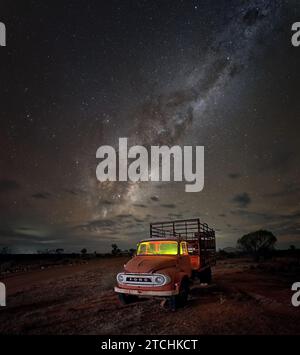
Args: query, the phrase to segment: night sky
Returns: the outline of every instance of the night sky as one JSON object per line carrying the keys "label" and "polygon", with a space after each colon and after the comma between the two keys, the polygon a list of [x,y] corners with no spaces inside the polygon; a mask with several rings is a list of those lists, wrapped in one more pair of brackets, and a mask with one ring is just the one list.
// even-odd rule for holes
{"label": "night sky", "polygon": [[[39,250],[62,248],[69,252],[78,251],[85,246],[89,252],[109,251],[112,242],[123,248],[135,247],[137,241],[148,236],[149,222],[167,219],[197,217],[216,229],[218,249],[235,245],[238,237],[262,227],[271,231],[278,237],[278,247],[287,248],[292,244],[300,247],[300,153],[300,49],[291,45],[291,24],[300,20],[300,2],[296,0],[282,1],[232,1],[168,0],[154,1],[24,1],[0,1],[0,21],[6,24],[8,46],[0,48],[0,99],[1,105],[0,136],[0,247],[7,246],[16,252],[35,252]],[[100,183],[96,178],[96,149],[103,144],[117,145],[119,137],[129,137],[129,144],[156,145],[205,145],[205,188],[199,193],[185,193],[184,183],[128,183],[114,182]]]}

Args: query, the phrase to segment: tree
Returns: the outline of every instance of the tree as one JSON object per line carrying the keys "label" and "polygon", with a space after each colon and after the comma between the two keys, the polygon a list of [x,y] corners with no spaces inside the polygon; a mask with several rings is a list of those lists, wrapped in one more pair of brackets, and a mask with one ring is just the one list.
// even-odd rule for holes
{"label": "tree", "polygon": [[0,249],[0,254],[5,255],[13,253],[12,252],[10,248],[6,246],[4,247],[2,247],[1,251]]}
{"label": "tree", "polygon": [[252,254],[257,261],[261,256],[266,257],[272,251],[277,240],[273,233],[269,231],[265,230],[259,230],[245,235],[238,240],[237,243],[238,248],[247,253]]}
{"label": "tree", "polygon": [[132,248],[130,248],[129,251],[130,256],[134,256],[136,252],[136,249]]}
{"label": "tree", "polygon": [[64,251],[64,249],[62,248],[57,248],[55,251],[56,254],[62,254]]}
{"label": "tree", "polygon": [[116,255],[120,254],[121,250],[118,248],[117,244],[113,244],[111,245],[112,249],[112,253],[111,251],[112,255]]}
{"label": "tree", "polygon": [[84,248],[81,250],[81,254],[84,255],[87,253],[87,250],[88,249]]}

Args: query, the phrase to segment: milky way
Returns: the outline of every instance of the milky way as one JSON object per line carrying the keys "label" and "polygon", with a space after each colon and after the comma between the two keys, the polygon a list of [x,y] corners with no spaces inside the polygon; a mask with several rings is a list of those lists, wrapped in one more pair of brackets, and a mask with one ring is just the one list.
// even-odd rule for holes
{"label": "milky way", "polygon": [[[218,247],[234,246],[238,237],[258,228],[270,229],[278,238],[280,246],[298,245],[300,224],[299,145],[299,70],[300,50],[291,46],[291,24],[300,18],[299,1],[186,1],[80,2],[71,1],[62,5],[32,2],[30,9],[26,3],[17,7],[5,0],[0,6],[1,20],[8,27],[7,47],[1,48],[0,59],[1,126],[0,195],[0,247],[7,246],[16,251],[27,252],[61,247],[68,251],[77,251],[84,247],[91,251],[107,251],[114,240],[122,248],[132,248],[138,239],[147,236],[149,221],[199,216],[204,221],[216,228]],[[186,193],[182,183],[100,183],[96,178],[96,149],[103,144],[117,145],[119,137],[128,137],[130,145],[203,145],[205,149],[205,187],[201,193]]]}
{"label": "milky way", "polygon": [[[128,135],[132,143],[145,146],[156,145],[170,145],[188,143],[191,135],[199,134],[203,126],[203,120],[210,120],[210,107],[217,105],[219,96],[226,91],[226,86],[230,84],[231,80],[249,65],[251,51],[259,52],[256,48],[260,35],[269,38],[274,30],[278,21],[279,2],[260,2],[254,1],[246,6],[237,7],[226,19],[226,26],[221,32],[217,34],[209,49],[200,63],[186,63],[184,69],[189,74],[179,80],[175,77],[171,87],[177,88],[171,91],[163,85],[160,93],[155,92],[132,113],[134,124]],[[119,196],[126,211],[128,207],[126,203],[132,196],[132,190],[140,190],[139,186],[135,187],[130,183],[116,188],[115,184],[108,184],[111,188],[104,187],[105,200],[110,195]]]}

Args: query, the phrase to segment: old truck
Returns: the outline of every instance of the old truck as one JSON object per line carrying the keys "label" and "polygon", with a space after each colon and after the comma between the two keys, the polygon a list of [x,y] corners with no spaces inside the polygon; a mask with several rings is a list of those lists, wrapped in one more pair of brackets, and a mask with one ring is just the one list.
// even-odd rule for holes
{"label": "old truck", "polygon": [[214,230],[205,223],[201,223],[199,217],[194,219],[176,220],[164,222],[150,223],[150,237],[146,239],[142,240],[138,243],[136,255],[124,265],[124,271],[117,274],[117,285],[114,290],[119,296],[120,301],[125,304],[133,302],[139,297],[159,297],[164,298],[173,310],[179,307],[184,306],[187,301],[191,283],[196,279],[200,279],[200,283],[211,283],[212,275],[211,267],[216,263],[216,251],[215,234]]}

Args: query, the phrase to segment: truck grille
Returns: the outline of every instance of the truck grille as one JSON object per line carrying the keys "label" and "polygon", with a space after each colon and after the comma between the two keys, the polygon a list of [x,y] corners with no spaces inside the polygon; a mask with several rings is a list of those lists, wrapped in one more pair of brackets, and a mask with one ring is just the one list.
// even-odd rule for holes
{"label": "truck grille", "polygon": [[160,274],[129,274],[121,273],[117,275],[117,281],[121,284],[127,285],[154,286],[162,286],[170,282],[170,278],[166,275]]}
{"label": "truck grille", "polygon": [[152,281],[152,279],[148,277],[135,277],[129,276],[131,277],[126,277],[126,281],[128,282],[143,283],[151,283]]}

